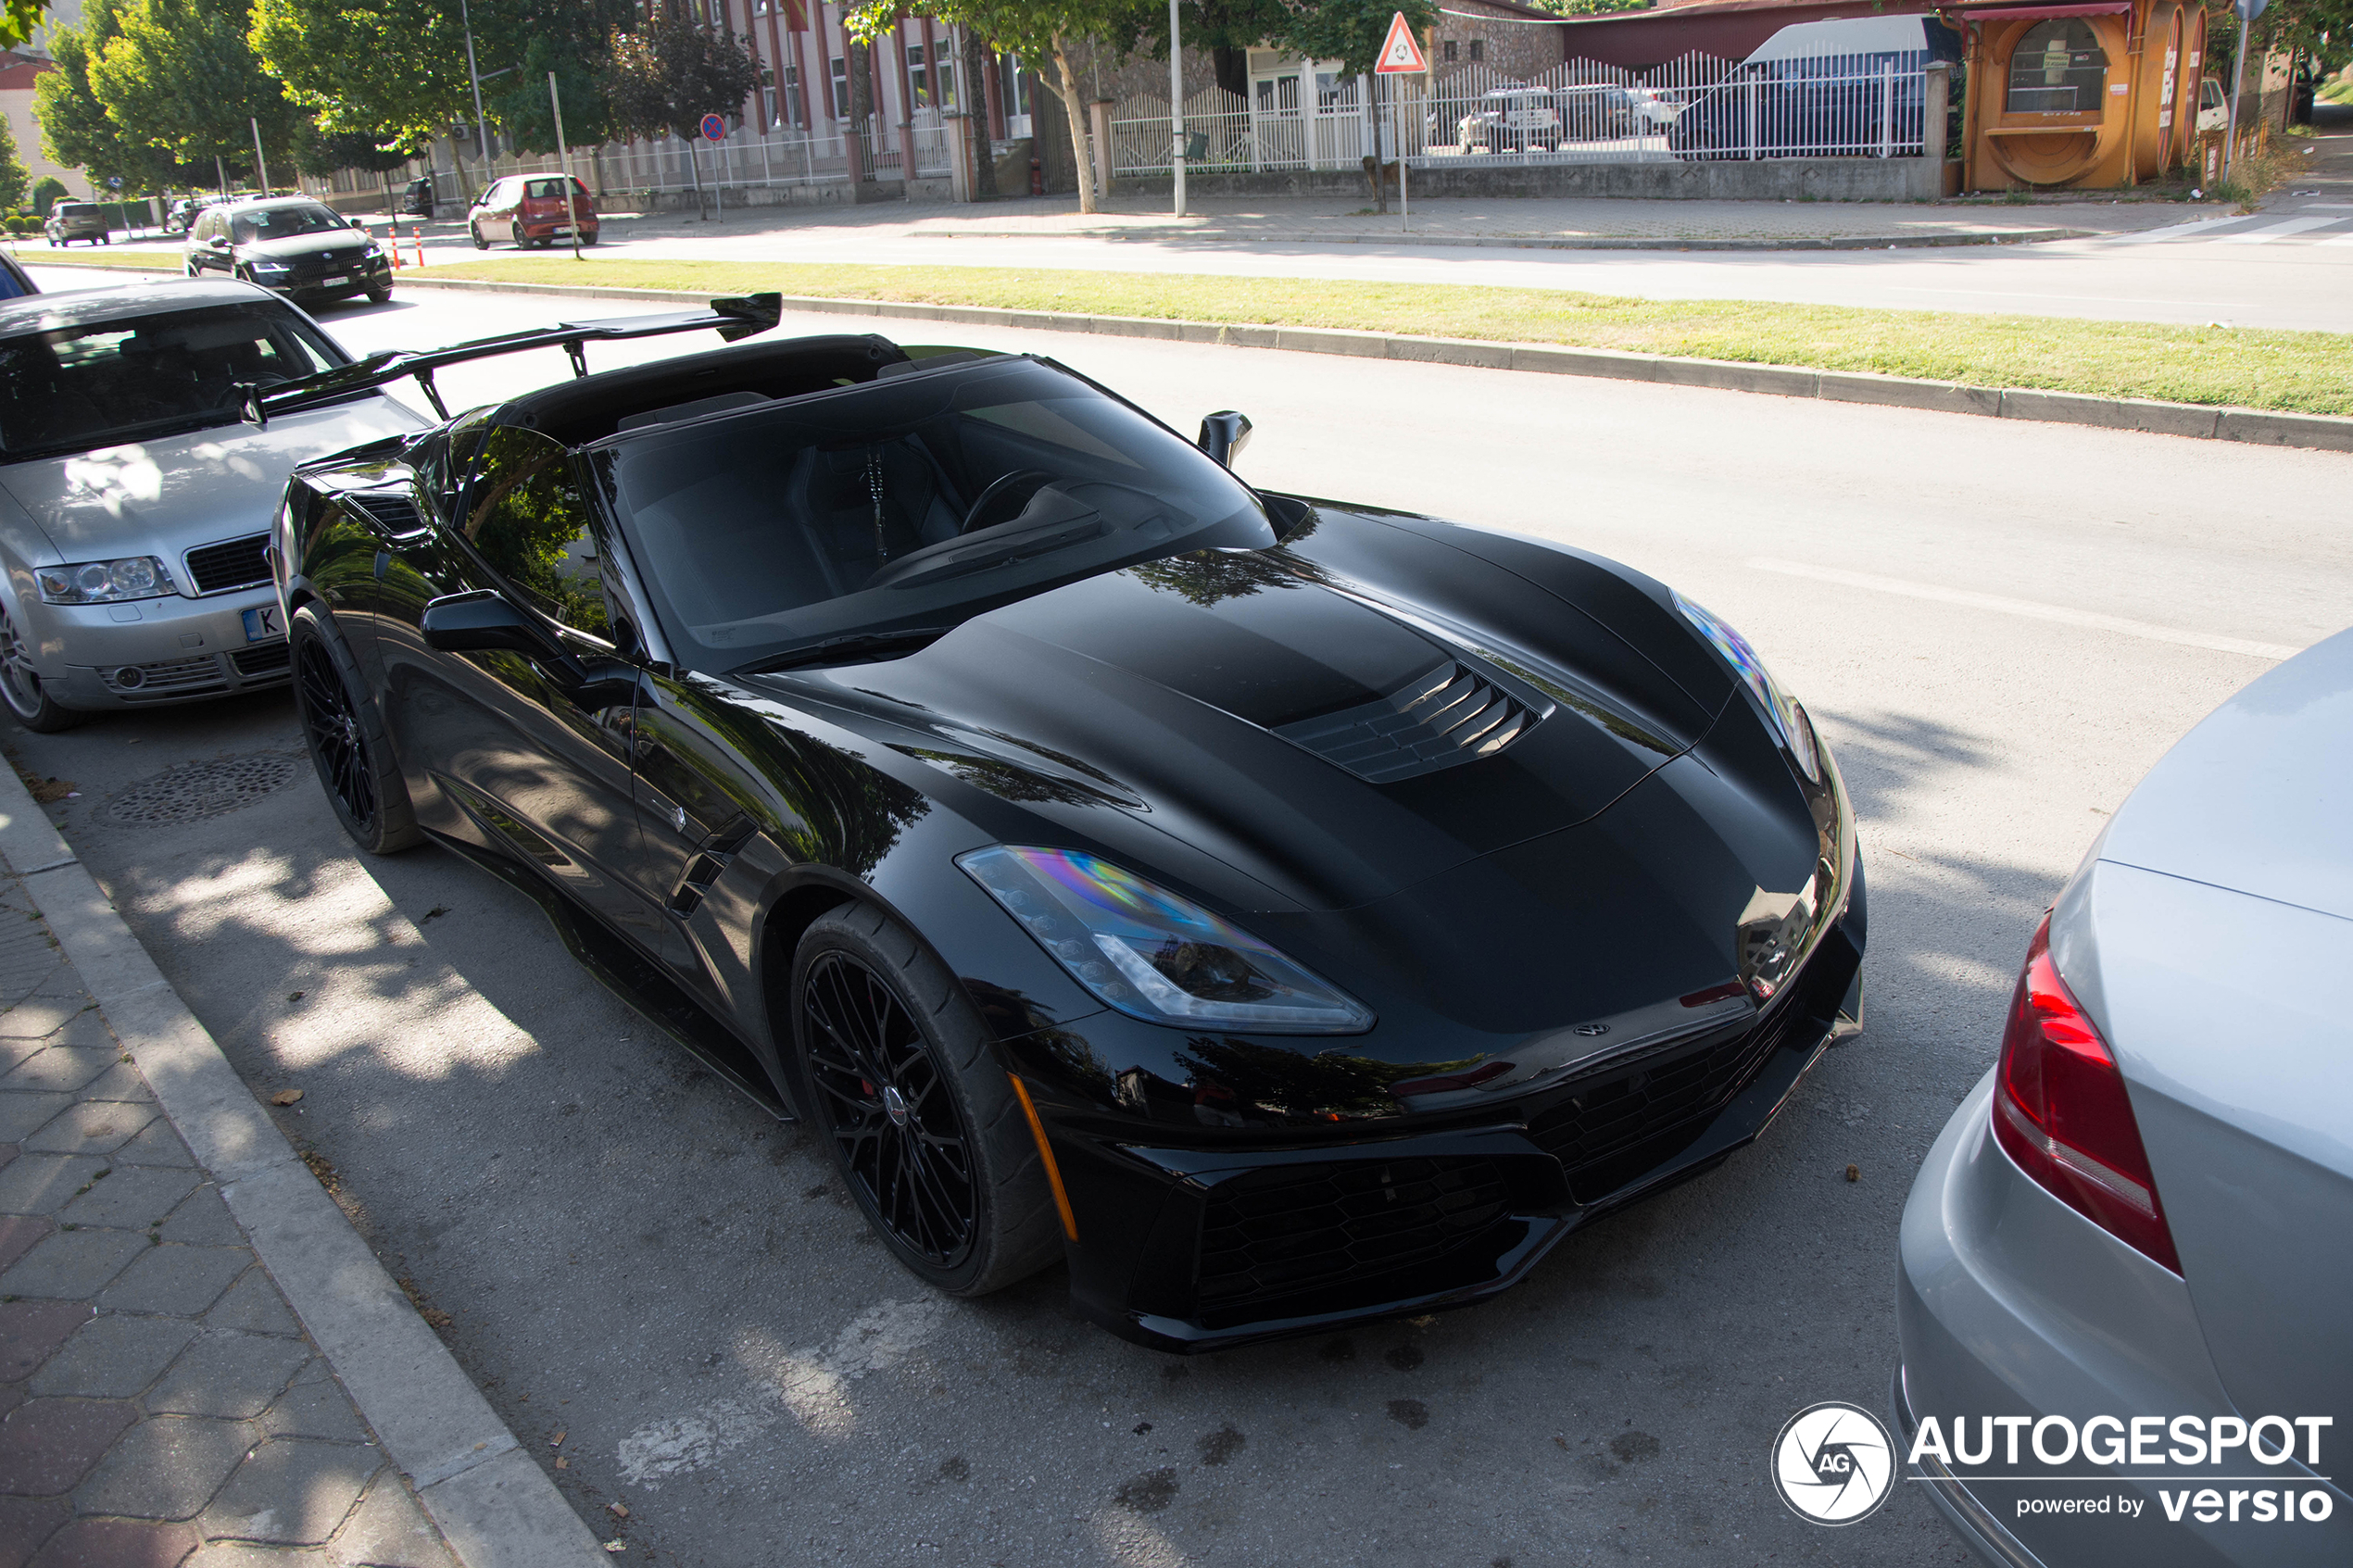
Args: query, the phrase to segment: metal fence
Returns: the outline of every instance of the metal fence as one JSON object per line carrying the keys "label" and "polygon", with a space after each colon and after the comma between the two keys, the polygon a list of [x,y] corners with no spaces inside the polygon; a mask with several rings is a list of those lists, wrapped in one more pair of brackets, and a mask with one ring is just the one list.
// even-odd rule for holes
{"label": "metal fence", "polygon": [[[1476,64],[1421,79],[1401,78],[1376,101],[1365,78],[1347,79],[1315,103],[1298,102],[1299,76],[1252,85],[1266,90],[1252,99],[1214,88],[1188,98],[1184,111],[1188,168],[1209,172],[1350,168],[1373,152],[1393,158],[1399,139],[1415,168],[1465,168],[1476,161],[1531,165],[1808,157],[1917,157],[1921,151],[1926,56],[1915,53],[1811,57],[1743,66],[1695,53],[1639,74],[1585,60],[1567,62],[1533,80],[1521,80]],[[1117,104],[1113,116],[1113,168],[1116,174],[1163,173],[1171,168],[1172,137],[1166,99],[1139,95]]]}

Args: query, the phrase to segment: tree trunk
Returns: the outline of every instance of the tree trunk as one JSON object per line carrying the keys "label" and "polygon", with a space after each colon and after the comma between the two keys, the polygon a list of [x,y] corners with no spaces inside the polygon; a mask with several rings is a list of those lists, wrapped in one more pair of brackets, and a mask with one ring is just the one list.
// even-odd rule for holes
{"label": "tree trunk", "polygon": [[988,73],[991,68],[990,51],[977,32],[966,27],[963,41],[966,81],[963,105],[973,130],[977,157],[975,175],[976,194],[990,198],[998,197],[988,90]]}
{"label": "tree trunk", "polygon": [[1089,214],[1100,211],[1093,182],[1092,162],[1088,144],[1086,108],[1063,39],[1059,34],[1053,39],[1052,51],[1059,77],[1057,91],[1068,117],[1076,163],[1080,212]]}
{"label": "tree trunk", "polygon": [[868,44],[852,39],[846,47],[846,64],[848,80],[849,123],[846,129],[848,136],[854,139],[854,179],[874,180],[873,146],[869,132],[874,114],[872,72]]}

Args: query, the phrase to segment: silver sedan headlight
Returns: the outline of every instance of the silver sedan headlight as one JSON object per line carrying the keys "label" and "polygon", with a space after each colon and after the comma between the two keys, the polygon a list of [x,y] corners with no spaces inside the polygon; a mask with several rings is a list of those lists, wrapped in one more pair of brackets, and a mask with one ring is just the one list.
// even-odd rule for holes
{"label": "silver sedan headlight", "polygon": [[170,596],[179,592],[167,564],[156,557],[134,557],[113,560],[37,568],[36,574],[42,597],[45,603],[67,605],[118,602]]}

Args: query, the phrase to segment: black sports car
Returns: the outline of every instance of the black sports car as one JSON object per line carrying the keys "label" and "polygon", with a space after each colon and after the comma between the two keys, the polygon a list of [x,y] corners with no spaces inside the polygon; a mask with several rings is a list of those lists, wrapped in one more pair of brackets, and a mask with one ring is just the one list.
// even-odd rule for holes
{"label": "black sports car", "polygon": [[436,839],[539,895],[579,955],[749,1095],[815,1124],[865,1214],[905,1266],[942,1291],[976,1296],[1064,1260],[1079,1310],[1137,1342],[1188,1351],[1469,1302],[1508,1287],[1575,1226],[1711,1165],[1756,1135],[1830,1040],[1859,1026],[1865,901],[1849,800],[1809,721],[1734,632],[1661,584],[1581,552],[1376,508],[1255,491],[1228,471],[1248,421],[1213,414],[1196,444],[1053,360],[837,335],[750,344],[586,375],[585,343],[711,326],[745,336],[775,321],[774,295],[674,317],[558,329],[423,355],[392,355],[255,395],[253,418],[487,352],[561,342],[583,376],[297,471],[274,536],[303,724],[320,776],[352,836],[374,853]]}

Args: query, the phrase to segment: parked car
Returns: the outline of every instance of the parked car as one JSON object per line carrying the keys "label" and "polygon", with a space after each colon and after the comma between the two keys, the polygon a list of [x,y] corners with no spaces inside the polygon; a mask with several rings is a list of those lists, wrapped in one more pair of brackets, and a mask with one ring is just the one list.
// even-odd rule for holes
{"label": "parked car", "polygon": [[[1403,513],[1253,490],[1229,470],[1250,424],[1221,411],[1189,443],[1116,395],[1040,358],[836,335],[752,344],[585,376],[297,470],[276,533],[305,737],[333,810],[365,851],[445,841],[539,895],[585,954],[742,1091],[802,1118],[890,1254],[933,1288],[978,1296],[1064,1259],[1076,1310],[1128,1339],[1188,1352],[1471,1302],[1508,1288],[1579,1225],[1710,1167],[1756,1136],[1833,1036],[1859,1027],[1866,896],[1852,806],[1810,720],[1734,630],[1667,586],[1594,556]],[[770,295],[691,315],[525,332],[278,389],[269,414],[418,366],[639,332],[774,324]]]}
{"label": "parked car", "polygon": [[15,257],[5,250],[0,250],[0,299],[17,298],[39,294],[39,289]]}
{"label": "parked car", "polygon": [[576,215],[582,245],[596,245],[598,235],[598,216],[594,199],[577,178],[569,181],[571,199],[566,198],[566,180],[560,175],[505,176],[484,190],[468,215],[470,232],[476,248],[488,249],[497,235],[508,238],[519,248],[549,245],[560,238],[568,239]]}
{"label": "parked car", "polygon": [[2230,115],[2229,101],[2222,83],[2214,77],[2201,78],[2199,102],[2195,129],[2199,132],[2221,132],[2228,131]]}
{"label": "parked car", "polygon": [[253,282],[281,294],[323,299],[364,294],[379,305],[390,297],[393,286],[391,259],[358,219],[346,219],[309,197],[289,197],[238,201],[208,207],[199,214],[183,247],[183,270],[190,278],[216,272]]}
{"label": "parked car", "polygon": [[[2221,706],[2161,759],[2118,809],[2030,940],[1994,1065],[1950,1118],[1914,1182],[1901,1224],[1895,1408],[1908,1452],[1928,1418],[1939,1426],[1918,1471],[1932,1500],[1979,1553],[1994,1563],[2315,1564],[2353,1562],[2353,1498],[2341,1467],[2353,1386],[2345,1307],[2353,1291],[2353,1075],[2347,1072],[2348,1029],[2326,976],[2353,970],[2353,824],[2343,797],[2353,758],[2353,633],[2342,633],[2284,662]],[[2000,1423],[2036,1434],[2033,1455],[1982,1440]],[[2131,1438],[2110,1454],[2100,1422]]]}
{"label": "parked car", "polygon": [[402,193],[396,211],[401,214],[430,220],[434,217],[435,200],[434,182],[430,178],[421,177],[409,182]]}
{"label": "parked car", "polygon": [[249,428],[239,416],[245,391],[347,364],[347,357],[299,309],[245,282],[168,281],[0,303],[0,696],[19,722],[42,732],[68,728],[96,711],[195,700],[285,682],[288,669],[284,629],[264,559],[271,513],[296,464],[419,424],[397,402],[370,391]]}
{"label": "parked car", "polygon": [[[1680,157],[1694,160],[1875,154],[1885,146],[1894,157],[1918,157],[1924,136],[1923,67],[1931,60],[1957,62],[1960,57],[1958,33],[1941,20],[1922,16],[1885,16],[1821,20],[1785,26],[1750,55],[1725,82],[1692,99],[1673,120],[1667,144]],[[1882,68],[1892,68],[1892,80],[1882,82]]]}
{"label": "parked car", "polygon": [[1491,153],[1556,149],[1565,142],[1612,140],[1634,134],[1644,120],[1634,94],[1624,87],[1605,82],[1556,88],[1517,87],[1496,89],[1483,94],[1478,109],[1459,121],[1456,141],[1465,151],[1482,146]]}
{"label": "parked car", "polygon": [[78,239],[98,244],[110,244],[109,220],[101,205],[89,202],[59,201],[54,204],[43,226],[50,245],[62,247]]}

